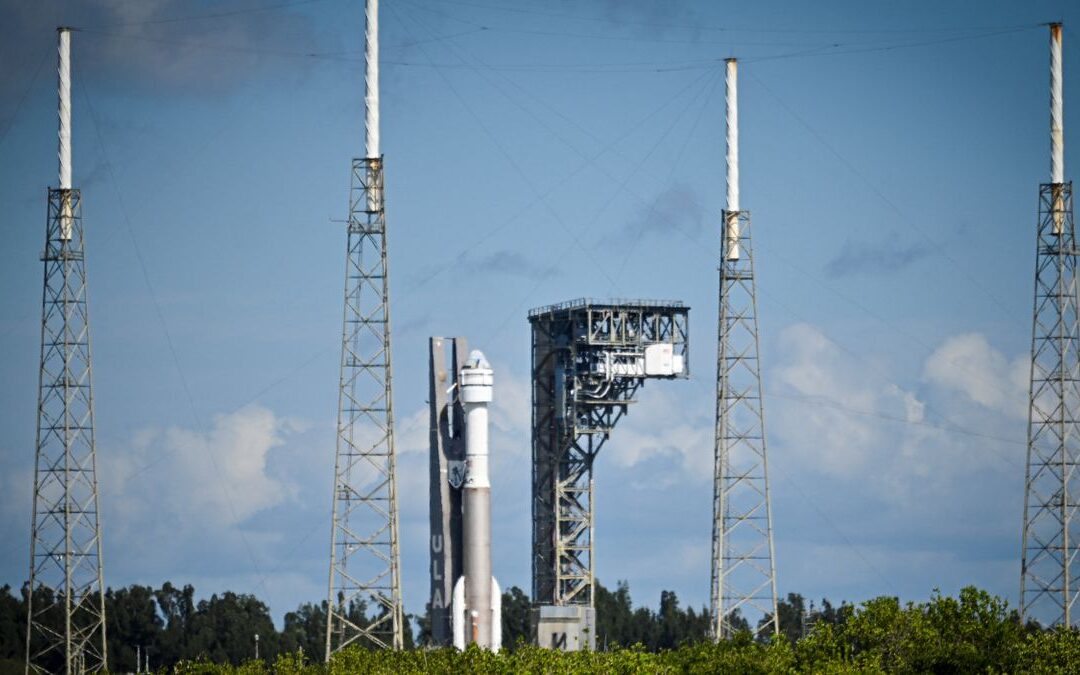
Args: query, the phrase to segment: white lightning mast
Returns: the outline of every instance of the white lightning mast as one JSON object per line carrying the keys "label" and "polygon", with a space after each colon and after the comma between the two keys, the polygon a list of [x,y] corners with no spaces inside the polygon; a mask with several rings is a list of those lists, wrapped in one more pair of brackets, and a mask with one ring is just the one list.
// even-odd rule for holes
{"label": "white lightning mast", "polygon": [[379,140],[378,32],[378,1],[366,0],[365,158],[353,158],[347,232],[347,257],[339,389],[338,430],[334,480],[326,645],[326,661],[337,651],[353,643],[368,648],[403,648],[404,622],[401,589],[392,381],[389,285],[382,155]]}
{"label": "white lightning mast", "polygon": [[714,484],[711,583],[711,635],[716,640],[728,638],[738,631],[740,621],[769,617],[754,629],[757,635],[779,632],[777,595],[760,363],[755,281],[749,212],[739,208],[737,60],[727,59],[726,108],[727,134],[727,207],[723,212],[719,282],[719,302],[714,467]]}
{"label": "white lightning mast", "polygon": [[71,77],[71,28],[58,28],[58,188],[49,188],[46,240],[43,256],[44,276],[33,514],[32,521],[26,656],[26,672],[96,673],[107,669],[101,535],[99,519],[87,284],[80,190],[72,186]]}
{"label": "white lightning mast", "polygon": [[1040,186],[1030,380],[1028,442],[1021,566],[1020,610],[1023,619],[1034,619],[1046,625],[1076,626],[1080,617],[1080,512],[1080,424],[1080,356],[1077,352],[1080,336],[1077,297],[1077,249],[1074,224],[1072,183],[1065,181],[1062,73],[1062,25],[1050,24],[1050,99],[1051,181]]}

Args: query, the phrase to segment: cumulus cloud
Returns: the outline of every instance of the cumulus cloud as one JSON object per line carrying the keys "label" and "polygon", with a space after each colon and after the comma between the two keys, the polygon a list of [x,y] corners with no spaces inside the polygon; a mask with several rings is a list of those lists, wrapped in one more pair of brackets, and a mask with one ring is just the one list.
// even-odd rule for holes
{"label": "cumulus cloud", "polygon": [[969,333],[948,338],[927,360],[923,372],[924,378],[933,384],[962,393],[973,402],[990,409],[1013,417],[1027,419],[1027,394],[1030,360],[1024,355],[1011,360],[991,346],[985,336],[975,333]]}
{"label": "cumulus cloud", "polygon": [[894,417],[901,422],[918,422],[922,412],[921,405],[911,394],[894,385],[876,382],[862,364],[857,364],[815,327],[808,324],[797,324],[784,329],[780,337],[781,361],[772,367],[772,379],[766,392],[781,397],[775,417],[778,424],[768,430],[788,443],[802,460],[829,474],[850,477],[861,474],[876,459],[891,433],[895,437],[895,428],[886,426],[875,414],[884,414]]}
{"label": "cumulus cloud", "polygon": [[620,423],[603,451],[610,462],[623,469],[633,468],[653,460],[662,459],[664,468],[659,474],[653,469],[644,477],[653,485],[659,480],[670,485],[688,478],[696,482],[711,481],[713,469],[713,425],[710,414],[712,405],[693,407],[686,406],[687,395],[699,394],[706,389],[697,389],[692,382],[676,380],[671,382],[659,381],[651,382],[639,391],[638,400]]}
{"label": "cumulus cloud", "polygon": [[772,367],[766,390],[773,408],[769,436],[782,448],[789,469],[847,484],[849,489],[891,509],[928,509],[971,489],[970,480],[974,473],[989,471],[1000,477],[1017,470],[1016,448],[1022,444],[1024,358],[1010,360],[990,347],[981,335],[963,335],[948,339],[925,360],[922,377],[903,386],[890,380],[884,367],[858,361],[837,346],[815,327],[802,323],[783,330],[779,362]]}
{"label": "cumulus cloud", "polygon": [[268,464],[270,453],[284,443],[284,436],[300,427],[260,406],[249,406],[233,413],[216,415],[210,427],[206,431],[177,427],[144,429],[136,433],[127,451],[110,452],[109,472],[100,478],[109,488],[102,491],[115,503],[117,523],[144,525],[161,518],[200,530],[228,530],[239,526],[256,513],[284,502],[295,495],[295,486],[285,478],[269,475]]}

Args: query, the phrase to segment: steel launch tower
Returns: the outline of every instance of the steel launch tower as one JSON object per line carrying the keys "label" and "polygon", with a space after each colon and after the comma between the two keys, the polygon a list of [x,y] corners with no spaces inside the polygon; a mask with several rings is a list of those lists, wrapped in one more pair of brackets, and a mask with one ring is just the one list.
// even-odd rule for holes
{"label": "steel launch tower", "polygon": [[70,29],[60,28],[58,32],[59,126],[59,187],[48,190],[41,333],[41,350],[30,565],[26,660],[26,672],[94,673],[107,667],[102,563],[93,414],[92,374],[81,192],[72,186],[71,125]]}
{"label": "steel launch tower", "polygon": [[755,632],[779,631],[775,567],[760,368],[756,297],[749,211],[739,210],[737,60],[728,58],[726,89],[727,141],[727,207],[722,214],[724,226],[719,273],[719,301],[711,592],[711,632],[715,640],[731,637],[736,627],[732,624],[736,617],[746,618],[747,611],[772,617]]}
{"label": "steel launch tower", "polygon": [[1025,506],[1022,537],[1020,608],[1022,617],[1048,624],[1076,625],[1079,619],[1080,565],[1080,474],[1076,473],[1080,454],[1080,327],[1077,304],[1077,254],[1074,224],[1072,183],[1064,180],[1063,104],[1062,93],[1062,25],[1050,24],[1051,70],[1051,181],[1040,186],[1033,322]]}
{"label": "steel launch tower", "polygon": [[403,645],[403,609],[401,596],[392,386],[390,315],[383,168],[379,145],[378,0],[366,0],[366,157],[353,160],[351,169],[337,437],[333,492],[326,646],[326,660],[339,649],[354,643],[369,647],[401,649]]}
{"label": "steel launch tower", "polygon": [[[580,649],[596,638],[594,632],[580,629],[590,624],[594,602],[594,512],[593,467],[596,456],[646,380],[688,378],[688,308],[680,302],[634,301],[598,301],[584,299],[533,309],[528,316],[532,329],[532,562],[533,602],[539,604],[532,625],[540,646]],[[573,635],[583,635],[576,645]]]}

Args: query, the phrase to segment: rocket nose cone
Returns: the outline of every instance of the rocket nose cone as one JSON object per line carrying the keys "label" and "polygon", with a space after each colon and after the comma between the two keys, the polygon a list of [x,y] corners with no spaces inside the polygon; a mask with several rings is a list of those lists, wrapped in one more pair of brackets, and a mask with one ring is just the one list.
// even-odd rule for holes
{"label": "rocket nose cone", "polygon": [[467,367],[490,369],[490,365],[481,350],[471,350],[467,363]]}

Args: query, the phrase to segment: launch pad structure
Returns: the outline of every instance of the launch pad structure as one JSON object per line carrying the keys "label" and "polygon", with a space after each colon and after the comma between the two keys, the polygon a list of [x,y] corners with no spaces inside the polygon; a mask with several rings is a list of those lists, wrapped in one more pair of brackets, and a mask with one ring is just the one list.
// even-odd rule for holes
{"label": "launch pad structure", "polygon": [[[533,620],[534,630],[546,621],[545,606],[593,608],[594,602],[594,460],[619,420],[626,414],[645,380],[687,378],[689,369],[688,307],[679,301],[580,299],[533,309],[528,316],[532,331],[532,598],[540,606]],[[541,634],[538,638],[540,646],[550,646]],[[588,624],[587,611],[578,616]],[[565,610],[546,613],[562,616]]]}

